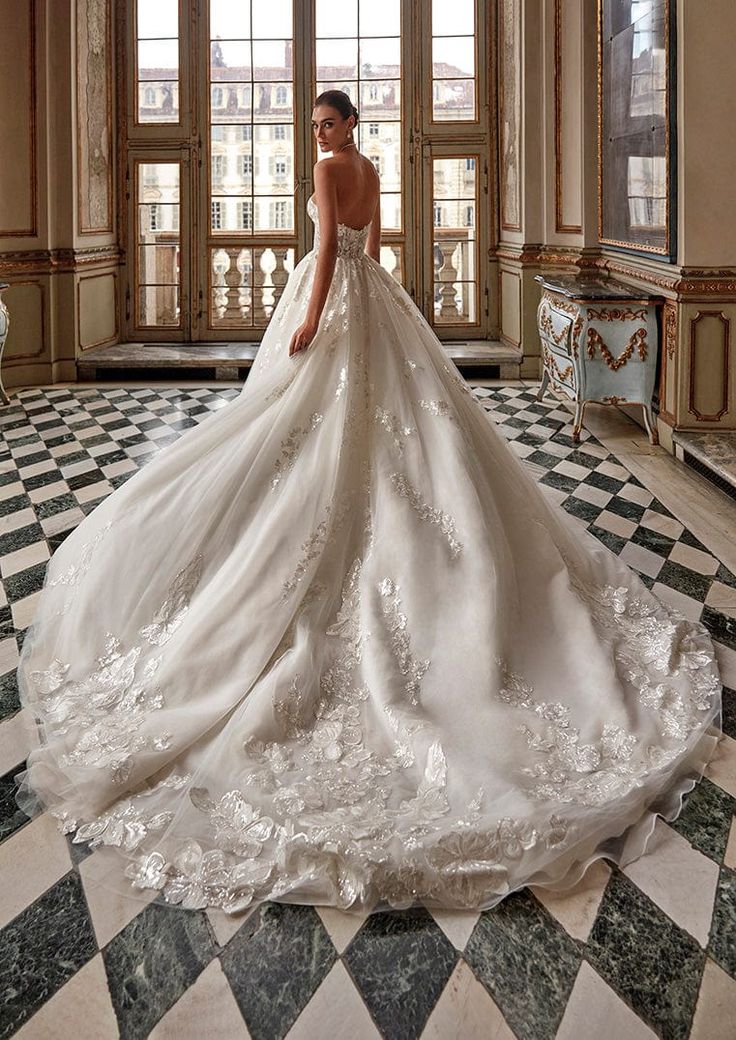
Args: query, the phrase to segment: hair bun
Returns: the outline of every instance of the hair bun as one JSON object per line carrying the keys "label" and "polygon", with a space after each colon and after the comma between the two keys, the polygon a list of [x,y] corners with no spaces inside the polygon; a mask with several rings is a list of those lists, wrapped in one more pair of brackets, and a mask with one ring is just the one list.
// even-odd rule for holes
{"label": "hair bun", "polygon": [[356,123],[358,120],[358,111],[354,104],[352,104],[351,103],[352,113],[356,120]]}

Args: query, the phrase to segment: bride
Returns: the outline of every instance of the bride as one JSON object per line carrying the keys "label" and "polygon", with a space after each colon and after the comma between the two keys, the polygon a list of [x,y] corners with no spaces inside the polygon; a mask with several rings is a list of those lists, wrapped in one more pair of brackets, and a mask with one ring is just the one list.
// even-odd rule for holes
{"label": "bride", "polygon": [[18,669],[22,699],[41,731],[17,796],[27,813],[47,809],[74,841],[109,847],[120,886],[157,892],[186,908],[218,906],[232,913],[264,900],[329,905],[362,911],[413,905],[486,908],[527,884],[559,889],[573,885],[597,857],[623,864],[642,854],[658,814],[671,821],[703,772],[716,743],[722,689],[708,631],[658,600],[624,563],[545,496],[465,385],[411,297],[379,264],[379,176],[351,140],[358,113],[342,91],[318,96],[311,123],[320,148],[333,156],[316,164],[308,212],[315,225],[314,247],[293,269],[239,397],[173,443],[88,515],[54,553]]}

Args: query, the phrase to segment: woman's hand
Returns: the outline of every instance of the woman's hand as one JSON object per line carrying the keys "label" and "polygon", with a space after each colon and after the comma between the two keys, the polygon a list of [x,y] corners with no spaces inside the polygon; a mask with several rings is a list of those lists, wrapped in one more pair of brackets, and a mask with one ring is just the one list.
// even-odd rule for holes
{"label": "woman's hand", "polygon": [[298,351],[307,349],[317,332],[318,324],[310,321],[306,320],[295,331],[290,341],[288,354],[291,356]]}

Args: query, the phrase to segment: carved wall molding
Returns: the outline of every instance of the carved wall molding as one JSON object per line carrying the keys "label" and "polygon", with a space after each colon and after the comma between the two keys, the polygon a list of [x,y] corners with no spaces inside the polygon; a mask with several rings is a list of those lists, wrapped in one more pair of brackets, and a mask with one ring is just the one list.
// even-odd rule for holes
{"label": "carved wall molding", "polygon": [[563,26],[563,8],[564,0],[554,0],[554,108],[555,130],[554,138],[555,154],[555,228],[557,233],[568,234],[582,234],[583,229],[580,224],[567,223],[564,218],[564,198],[563,187],[564,165],[563,130],[564,111],[563,96],[564,81],[563,42],[564,37]]}
{"label": "carved wall molding", "polygon": [[499,129],[501,158],[499,176],[501,223],[502,230],[521,231],[521,147],[521,13],[520,0],[499,0],[499,106],[500,112]]}
{"label": "carved wall molding", "polygon": [[[82,305],[81,294],[83,283],[88,283],[96,279],[105,278],[113,278],[113,299],[118,300],[118,288],[117,283],[118,279],[117,270],[110,271],[89,275],[78,280],[76,286],[76,293],[77,315],[81,325]],[[81,352],[97,347],[119,342],[120,336],[118,307],[114,308],[114,331],[111,336],[89,343],[80,343]]]}
{"label": "carved wall molding", "polygon": [[676,424],[676,417],[674,411],[677,393],[677,347],[679,323],[678,318],[678,306],[676,302],[666,301],[663,310],[662,328],[663,348],[660,353],[660,373],[658,394],[659,404],[659,418],[673,428]]}
{"label": "carved wall molding", "polygon": [[110,0],[76,0],[76,37],[77,59],[76,89],[78,181],[77,186],[77,213],[78,231],[81,235],[113,232],[113,165],[112,145],[113,129],[112,106],[112,14]]}
{"label": "carved wall molding", "polygon": [[[730,366],[731,320],[721,311],[709,310],[707,311],[698,311],[690,321],[689,354],[689,386],[688,411],[701,422],[716,422],[728,411],[729,395],[729,370]],[[714,319],[720,322],[722,327],[722,348],[721,403],[718,410],[710,414],[702,412],[697,406],[696,399],[698,389],[696,377],[696,355],[698,347],[698,339],[701,323],[707,319]]]}
{"label": "carved wall molding", "polygon": [[67,248],[51,250],[37,250],[0,253],[0,274],[7,276],[30,273],[41,274],[65,273],[100,265],[119,265],[123,259],[123,253],[115,244],[77,249]]}
{"label": "carved wall molding", "polygon": [[[38,204],[39,190],[38,179],[37,136],[38,112],[36,55],[37,47],[37,24],[35,0],[18,0],[18,7],[25,6],[28,18],[28,49],[26,57],[29,99],[29,108],[27,113],[28,135],[28,161],[30,197],[30,221],[28,227],[0,229],[0,238],[8,238],[17,237],[22,238],[38,236]],[[12,17],[16,17],[15,11]]]}
{"label": "carved wall molding", "polygon": [[[3,359],[3,368],[7,370],[25,362],[32,361],[42,357],[46,353],[47,343],[46,312],[47,308],[46,297],[46,286],[41,282],[35,280],[28,279],[13,281],[6,292],[6,303],[8,293],[18,287],[26,285],[37,289],[39,293],[39,303],[38,312],[40,316],[40,342],[38,350],[17,354],[9,354],[6,349]],[[12,314],[12,304],[10,308]]]}

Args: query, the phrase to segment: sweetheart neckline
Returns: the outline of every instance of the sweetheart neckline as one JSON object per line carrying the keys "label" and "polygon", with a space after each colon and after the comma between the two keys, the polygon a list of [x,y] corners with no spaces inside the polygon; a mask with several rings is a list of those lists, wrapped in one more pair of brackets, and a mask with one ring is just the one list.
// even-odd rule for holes
{"label": "sweetheart neckline", "polygon": [[[349,229],[355,231],[362,231],[370,226],[370,222],[362,227],[358,228],[346,224],[342,222],[338,221],[337,223],[338,225]],[[308,200],[308,202],[312,202],[318,210],[318,207],[314,195],[311,195]]]}

